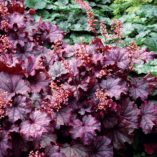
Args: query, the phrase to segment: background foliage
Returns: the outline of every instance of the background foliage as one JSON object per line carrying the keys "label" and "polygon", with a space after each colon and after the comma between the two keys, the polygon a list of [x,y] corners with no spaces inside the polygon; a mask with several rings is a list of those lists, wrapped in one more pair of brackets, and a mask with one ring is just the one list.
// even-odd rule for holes
{"label": "background foliage", "polygon": [[[123,23],[123,35],[125,39],[125,42],[128,43],[131,41],[135,41],[139,46],[144,46],[150,51],[152,51],[157,52],[157,1],[155,0],[116,0],[111,4],[111,8],[113,9],[114,18],[119,18]],[[140,65],[136,66],[136,70],[139,74],[144,73],[151,73],[156,76],[157,72],[157,68],[156,70],[157,63],[156,59],[155,61],[149,63],[145,65]]]}
{"label": "background foliage", "polygon": [[149,50],[153,51],[157,51],[157,38],[156,40],[157,32],[157,26],[156,21],[157,23],[157,7],[155,2],[151,0],[136,0],[138,1],[132,0],[117,0],[111,5],[113,9],[115,17],[120,19],[123,23],[123,33],[125,38],[127,38],[126,41],[126,42],[132,40],[136,41],[137,44],[141,46],[143,45],[147,46]]}
{"label": "background foliage", "polygon": [[[79,5],[75,4],[74,0],[43,0],[40,4],[38,0],[26,0],[25,2],[27,7],[36,9],[37,13],[38,14],[34,17],[39,20],[40,16],[45,20],[47,21],[51,21],[52,23],[57,24],[60,28],[66,32],[66,38],[68,42],[72,43],[81,42],[79,41],[88,42],[92,39],[93,34],[87,30],[86,14],[84,10],[80,9]],[[109,5],[111,4],[111,0],[95,0],[94,2],[90,2],[91,7],[93,8],[96,19],[97,19],[101,21],[105,21],[109,22],[111,17],[113,16],[112,10],[110,6]]]}
{"label": "background foliage", "polygon": [[[119,18],[123,23],[123,35],[126,39],[126,43],[127,43],[133,40],[139,45],[142,46],[144,45],[148,47],[149,50],[157,52],[157,23],[156,25],[157,19],[157,0],[117,0],[113,1],[109,0],[96,0],[93,2],[89,2],[94,11],[96,18],[100,21],[104,21],[108,24],[111,18]],[[39,2],[38,0],[25,0],[25,3],[28,8],[33,8],[37,11],[37,15],[35,15],[35,18],[38,19],[41,17],[45,20],[53,23],[58,25],[61,29],[65,31],[66,33],[67,40],[71,43],[83,41],[87,42],[90,41],[93,34],[87,30],[85,11],[81,10],[79,6],[73,2],[75,0],[44,0]]]}
{"label": "background foliage", "polygon": [[[125,45],[134,40],[139,46],[143,46],[147,47],[149,51],[153,51],[157,52],[157,0],[98,0],[92,1],[88,0],[88,1],[93,9],[95,16],[98,21],[102,21],[109,25],[111,19],[116,18],[120,19],[123,23],[123,27],[122,32],[124,39],[125,37]],[[87,30],[86,14],[84,10],[80,9],[80,7],[76,4],[75,4],[74,0],[43,0],[39,2],[38,0],[25,0],[25,5],[26,3],[27,8],[34,8],[37,13],[35,17],[37,21],[41,16],[45,21],[49,21],[53,23],[58,25],[61,29],[65,31],[66,35],[65,38],[68,43],[88,42],[93,38],[93,34]],[[136,67],[137,73],[148,73],[148,72],[152,73],[152,68],[150,71],[150,65],[145,65],[143,66],[141,65]],[[157,74],[156,65],[156,61],[152,63],[151,68],[153,65],[153,74]],[[97,28],[97,29],[99,33],[99,28]]]}

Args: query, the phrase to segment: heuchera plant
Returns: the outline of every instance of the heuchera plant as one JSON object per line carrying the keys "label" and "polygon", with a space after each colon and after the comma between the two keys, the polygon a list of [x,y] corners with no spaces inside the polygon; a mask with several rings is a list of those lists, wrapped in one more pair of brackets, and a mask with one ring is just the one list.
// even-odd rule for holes
{"label": "heuchera plant", "polygon": [[[133,67],[135,63],[147,62],[153,57],[152,53],[148,52],[144,49],[137,48],[134,43],[124,48],[104,44],[101,39],[95,37],[90,44],[83,44],[67,45],[63,40],[63,33],[56,25],[40,20],[36,23],[31,15],[33,10],[25,11],[22,1],[0,0],[0,157],[114,157],[118,157],[117,150],[120,151],[126,149],[126,144],[132,144],[136,130],[141,128],[144,134],[148,134],[156,131],[157,121],[157,107],[154,103],[149,101],[148,97],[151,93],[156,85],[156,78],[149,75],[139,77],[134,72]],[[93,14],[91,9],[87,3],[80,0],[76,2],[82,5],[87,11],[89,28],[95,32]],[[103,36],[106,37],[105,25],[101,24],[101,31]],[[114,38],[119,36],[118,23],[114,31]]]}

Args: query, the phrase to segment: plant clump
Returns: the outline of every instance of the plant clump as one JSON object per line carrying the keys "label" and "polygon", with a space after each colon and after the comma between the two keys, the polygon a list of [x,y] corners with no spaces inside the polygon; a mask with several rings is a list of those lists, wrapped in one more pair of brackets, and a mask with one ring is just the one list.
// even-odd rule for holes
{"label": "plant clump", "polygon": [[[7,157],[99,157],[107,157],[118,156],[117,151],[122,151],[126,149],[128,144],[133,143],[136,130],[142,130],[144,134],[150,134],[156,131],[157,127],[156,119],[157,119],[157,105],[148,98],[156,86],[157,82],[156,78],[150,75],[143,76],[139,76],[134,72],[133,65],[141,62],[145,63],[153,58],[153,54],[145,49],[136,48],[136,52],[132,47],[132,43],[129,47],[119,47],[115,45],[108,45],[96,36],[88,45],[84,43],[69,45],[63,41],[64,34],[57,26],[47,22],[43,22],[41,19],[36,23],[29,11],[26,11],[22,1],[6,1],[1,0],[0,5],[0,95],[0,156]],[[115,27],[114,32],[119,39],[121,23],[114,22]],[[90,26],[95,27],[90,21]],[[3,12],[1,8],[5,8]]]}

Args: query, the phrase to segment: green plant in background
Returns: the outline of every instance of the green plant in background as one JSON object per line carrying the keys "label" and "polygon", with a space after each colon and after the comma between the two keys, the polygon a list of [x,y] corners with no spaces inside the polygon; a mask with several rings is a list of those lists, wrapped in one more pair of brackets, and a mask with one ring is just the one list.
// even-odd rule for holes
{"label": "green plant in background", "polygon": [[125,39],[126,44],[127,43],[131,41],[135,41],[139,46],[145,46],[151,51],[157,51],[157,9],[156,0],[155,1],[151,0],[115,0],[113,4],[111,6],[113,9],[115,18],[119,17],[118,18],[123,22],[123,35]]}
{"label": "green plant in background", "polygon": [[154,60],[145,64],[143,64],[135,65],[135,70],[136,70],[138,74],[145,74],[150,73],[156,76],[157,76],[157,59]]}
{"label": "green plant in background", "polygon": [[[61,29],[65,31],[66,35],[67,42],[72,43],[80,42],[81,41],[85,42],[89,42],[93,36],[93,34],[89,31],[87,29],[86,15],[85,11],[81,10],[79,6],[73,1],[75,0],[44,0],[40,1],[36,0],[25,0],[25,3],[28,8],[33,8],[37,11],[37,15],[35,15],[36,20],[38,20],[41,16],[44,20],[49,21],[53,23],[58,25]],[[91,6],[93,9],[96,19],[103,21],[109,22],[111,17],[112,17],[112,11],[111,7],[109,7],[110,2],[111,4],[111,0],[96,0],[93,2],[89,2]]]}
{"label": "green plant in background", "polygon": [[116,15],[118,17],[123,15],[125,11],[127,13],[132,13],[139,9],[142,5],[153,2],[153,0],[114,0],[114,1],[111,6],[112,6],[114,15]]}
{"label": "green plant in background", "polygon": [[[112,10],[113,8],[114,17],[119,19],[122,21],[123,25],[122,33],[125,40],[124,39],[126,45],[127,44],[132,41],[136,42],[138,46],[142,46],[146,47],[149,51],[153,51],[157,53],[157,0],[115,0],[111,5]],[[152,73],[153,75],[157,76],[157,60],[152,61],[154,62],[150,62],[146,64],[136,65],[135,68],[138,74],[148,73]]]}
{"label": "green plant in background", "polygon": [[134,40],[140,46],[146,45],[150,51],[157,51],[157,38],[156,40],[157,32],[157,23],[156,25],[157,19],[157,6],[151,4],[147,4],[140,7],[140,9],[136,11],[137,12],[131,14],[125,15],[120,18],[123,22],[123,33],[125,37],[128,40]]}
{"label": "green plant in background", "polygon": [[[123,23],[123,28],[122,32],[125,39],[125,44],[127,44],[131,41],[135,41],[139,46],[146,46],[149,50],[157,52],[157,17],[157,0],[114,0],[116,1],[108,0],[95,0],[93,1],[89,2],[93,10],[96,17],[99,21],[105,21],[106,24],[110,23],[110,19],[114,17],[115,18],[119,18]],[[85,11],[81,10],[79,6],[75,4],[74,0],[44,0],[40,1],[36,0],[25,0],[25,3],[28,8],[34,8],[37,12],[35,17],[37,21],[41,16],[44,20],[49,21],[53,23],[58,25],[61,29],[65,31],[66,35],[67,42],[72,43],[80,42],[81,41],[85,42],[89,42],[93,36],[91,32],[87,30],[86,17]]]}
{"label": "green plant in background", "polygon": [[[151,51],[157,52],[157,0],[114,0],[116,1],[108,0],[95,0],[93,1],[89,1],[90,5],[93,9],[95,16],[98,21],[103,21],[107,24],[110,23],[110,19],[117,18],[121,20],[123,24],[122,33],[124,40],[124,46],[133,41],[135,41],[138,46],[143,46],[147,47]],[[38,14],[35,15],[35,19],[38,20],[41,16],[45,21],[49,21],[53,23],[58,25],[61,29],[65,31],[66,35],[66,40],[68,43],[87,42],[91,41],[94,34],[87,29],[86,14],[84,10],[80,9],[79,5],[78,5],[72,0],[44,0],[40,1],[36,0],[25,0],[25,5],[26,3],[27,8],[34,8]],[[156,69],[157,67],[156,61],[149,63],[145,65],[141,64],[142,65],[134,66],[138,73],[152,73],[156,75],[157,71]]]}
{"label": "green plant in background", "polygon": [[[109,24],[111,18],[116,18],[120,19],[123,23],[123,27],[122,32],[123,36],[125,39],[123,44],[125,45],[131,42],[131,41],[135,41],[139,46],[145,46],[151,51],[157,52],[157,0],[113,0],[115,1],[107,0],[96,0],[91,2],[89,1],[90,5],[93,9],[94,13],[96,17],[99,21],[104,21]],[[40,1],[36,0],[25,0],[25,3],[28,8],[34,8],[37,12],[35,17],[37,21],[41,16],[45,20],[53,23],[58,25],[61,29],[65,31],[66,35],[66,40],[70,43],[85,42],[89,42],[92,38],[94,34],[93,34],[87,29],[86,14],[84,10],[80,9],[79,5],[78,5],[72,0],[44,0]],[[135,65],[135,69],[138,74],[147,73],[152,73],[153,75],[157,75],[157,60],[155,60],[146,64]]]}

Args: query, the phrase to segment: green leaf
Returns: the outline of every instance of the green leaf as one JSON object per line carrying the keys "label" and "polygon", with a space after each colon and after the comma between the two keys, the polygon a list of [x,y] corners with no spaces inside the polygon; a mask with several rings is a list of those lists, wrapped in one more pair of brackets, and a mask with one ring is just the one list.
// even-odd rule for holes
{"label": "green leaf", "polygon": [[58,0],[58,2],[65,5],[69,3],[69,0]]}
{"label": "green leaf", "polygon": [[25,0],[25,5],[30,8],[34,7],[35,5],[35,0]]}
{"label": "green leaf", "polygon": [[44,19],[48,19],[50,15],[48,11],[44,10],[39,10],[38,13],[38,15],[43,17]]}
{"label": "green leaf", "polygon": [[157,59],[156,59],[152,61],[147,62],[149,63],[136,65],[135,64],[134,69],[138,74],[146,74],[150,73],[154,75],[155,76],[157,76]]}
{"label": "green leaf", "polygon": [[150,51],[154,51],[157,52],[157,37],[148,37],[145,41],[145,45],[147,46]]}
{"label": "green leaf", "polygon": [[25,0],[25,5],[30,8],[33,8],[37,10],[40,9],[44,9],[46,7],[47,3],[45,0],[40,1],[38,0]]}

